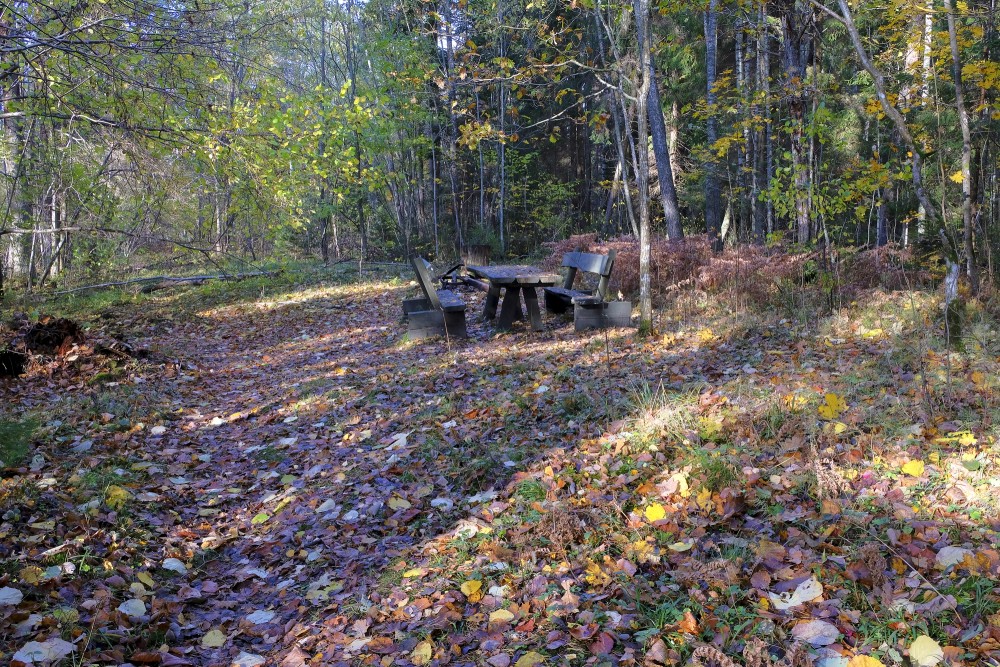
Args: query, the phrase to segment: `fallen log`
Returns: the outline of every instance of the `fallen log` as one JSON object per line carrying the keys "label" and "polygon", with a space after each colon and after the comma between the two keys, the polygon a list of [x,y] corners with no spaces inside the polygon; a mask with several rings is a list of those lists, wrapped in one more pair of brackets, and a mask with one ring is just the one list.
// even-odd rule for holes
{"label": "fallen log", "polygon": [[230,274],[208,275],[185,277],[163,277],[160,281],[144,286],[141,291],[143,293],[150,293],[162,289],[184,284],[196,285],[200,285],[209,280],[238,281],[253,277],[272,276],[281,273],[281,269],[272,271],[264,271],[236,274]]}
{"label": "fallen log", "polygon": [[251,272],[246,273],[188,276],[155,276],[89,285],[71,289],[52,292],[51,295],[58,295],[74,293],[90,290],[124,286],[133,284],[152,283],[142,289],[143,294],[168,287],[184,284],[192,284],[197,285],[209,280],[241,280],[254,277],[279,275],[283,271],[279,270]]}

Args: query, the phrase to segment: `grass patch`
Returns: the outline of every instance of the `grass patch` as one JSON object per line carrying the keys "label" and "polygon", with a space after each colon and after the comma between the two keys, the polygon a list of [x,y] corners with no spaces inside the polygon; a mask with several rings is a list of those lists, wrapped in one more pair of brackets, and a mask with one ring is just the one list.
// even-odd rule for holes
{"label": "grass patch", "polygon": [[39,427],[39,422],[31,417],[19,421],[11,420],[0,420],[0,460],[6,466],[16,466],[27,460],[30,454],[32,438]]}
{"label": "grass patch", "polygon": [[518,485],[515,495],[520,498],[528,502],[536,501],[540,502],[546,499],[546,488],[538,480],[525,480]]}

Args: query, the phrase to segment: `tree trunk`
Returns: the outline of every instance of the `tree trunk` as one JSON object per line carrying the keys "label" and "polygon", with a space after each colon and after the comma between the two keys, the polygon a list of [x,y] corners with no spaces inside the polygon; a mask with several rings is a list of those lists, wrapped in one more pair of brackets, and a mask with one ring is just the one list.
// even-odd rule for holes
{"label": "tree trunk", "polygon": [[[628,171],[622,136],[623,131],[617,110],[618,105],[616,100],[612,99],[613,109],[613,119],[615,128],[614,133],[614,137],[619,163],[621,166],[624,201],[627,215],[633,233],[637,238],[640,234],[631,196],[631,190],[628,181]],[[615,93],[609,93],[613,98]]]}
{"label": "tree trunk", "polygon": [[449,164],[448,165],[455,233],[454,243],[456,250],[461,251],[464,245],[458,199],[458,179],[457,172],[458,152],[457,148],[458,130],[455,109],[457,102],[456,97],[454,75],[454,30],[452,4],[452,0],[444,0],[445,10],[444,14],[446,26],[445,43],[445,61],[449,126],[448,145]]}
{"label": "tree trunk", "polygon": [[657,75],[652,61],[648,74],[650,80],[647,112],[654,154],[656,162],[667,237],[671,240],[683,239],[683,234],[667,139],[667,131],[658,89]]}
{"label": "tree trunk", "polygon": [[951,0],[943,0],[947,18],[952,64],[952,71],[955,88],[956,104],[962,136],[961,166],[962,186],[963,242],[965,253],[966,272],[974,292],[978,291],[978,268],[976,262],[974,248],[972,177],[972,150],[970,124],[964,97],[961,62],[957,39],[957,33]]}
{"label": "tree trunk", "polygon": [[785,92],[792,124],[790,146],[794,190],[796,239],[799,244],[807,244],[811,237],[809,201],[808,200],[809,178],[809,169],[804,142],[805,116],[804,83],[804,64],[802,57],[803,27],[797,2],[793,2],[792,6],[782,15],[783,39],[783,55],[785,75]]}
{"label": "tree trunk", "polygon": [[755,84],[758,94],[763,93],[762,103],[754,106],[754,113],[765,118],[753,135],[754,161],[752,180],[753,222],[753,241],[757,244],[764,244],[767,234],[771,231],[768,213],[770,203],[761,195],[769,186],[769,162],[768,155],[770,142],[769,63],[769,49],[770,45],[766,3],[762,3],[759,8],[756,30]]}
{"label": "tree trunk", "polygon": [[708,108],[708,117],[706,135],[709,153],[705,165],[705,215],[706,231],[714,250],[721,251],[721,239],[719,235],[721,224],[721,191],[714,152],[714,145],[718,138],[717,120],[715,114],[716,95],[714,89],[716,84],[717,72],[718,0],[709,0],[704,17],[704,30],[706,45],[706,101]]}
{"label": "tree trunk", "polygon": [[641,82],[637,95],[638,139],[638,157],[639,165],[637,179],[639,186],[639,242],[640,248],[639,269],[640,331],[650,332],[652,326],[652,313],[650,267],[651,242],[650,235],[648,183],[649,175],[648,152],[646,148],[648,138],[647,115],[647,106],[651,84],[651,59],[647,27],[649,12],[649,0],[634,0],[633,5],[635,15],[639,55]]}
{"label": "tree trunk", "polygon": [[909,152],[911,161],[911,176],[917,198],[923,206],[928,217],[936,221],[940,219],[923,184],[922,174],[923,156],[912,135],[903,116],[897,108],[889,99],[884,75],[873,63],[863,45],[847,0],[838,0],[839,14],[821,5],[822,9],[844,25],[857,55],[863,67],[872,78],[877,97],[883,110],[896,129],[902,142]]}

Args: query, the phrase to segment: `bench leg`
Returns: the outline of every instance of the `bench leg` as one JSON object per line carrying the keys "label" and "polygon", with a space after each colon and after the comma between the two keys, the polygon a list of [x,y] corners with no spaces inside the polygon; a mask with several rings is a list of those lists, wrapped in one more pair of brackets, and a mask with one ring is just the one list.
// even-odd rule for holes
{"label": "bench leg", "polygon": [[543,327],[539,308],[536,289],[533,287],[522,287],[525,302],[532,329],[535,331],[542,331]]}
{"label": "bench leg", "polygon": [[452,338],[468,338],[465,315],[465,311],[451,311],[444,314],[444,318],[443,322],[445,330],[448,336]]}
{"label": "bench leg", "polygon": [[486,297],[482,317],[484,321],[489,321],[495,319],[496,315],[497,306],[499,302],[500,289],[499,286],[491,284]]}
{"label": "bench leg", "polygon": [[546,310],[551,313],[556,314],[565,313],[572,304],[570,299],[557,295],[546,292],[544,294],[544,301]]}
{"label": "bench leg", "polygon": [[520,287],[516,285],[509,285],[506,289],[501,307],[499,319],[496,326],[500,330],[509,330],[512,326],[515,319],[520,319],[521,311],[520,297],[521,291]]}

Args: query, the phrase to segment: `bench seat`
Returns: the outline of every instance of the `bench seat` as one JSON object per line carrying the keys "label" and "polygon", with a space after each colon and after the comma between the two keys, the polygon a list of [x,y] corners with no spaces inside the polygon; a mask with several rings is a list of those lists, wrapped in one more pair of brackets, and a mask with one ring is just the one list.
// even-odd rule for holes
{"label": "bench seat", "polygon": [[466,310],[466,304],[458,294],[450,290],[438,289],[436,292],[438,299],[444,312],[454,312]]}
{"label": "bench seat", "polygon": [[[586,298],[592,298],[603,301],[607,294],[609,278],[614,263],[616,252],[612,250],[606,255],[578,252],[567,253],[563,258],[562,267],[568,270],[564,284],[560,287],[548,287],[544,289],[545,306],[548,311],[554,313],[564,313],[573,305],[575,299]],[[577,273],[581,271],[597,276],[599,282],[596,290],[584,290],[572,289]]]}

